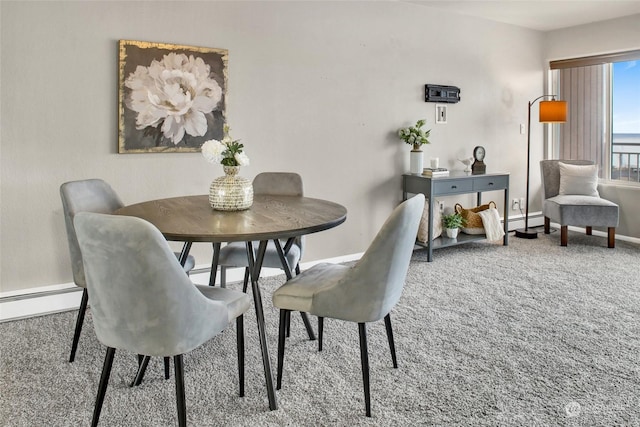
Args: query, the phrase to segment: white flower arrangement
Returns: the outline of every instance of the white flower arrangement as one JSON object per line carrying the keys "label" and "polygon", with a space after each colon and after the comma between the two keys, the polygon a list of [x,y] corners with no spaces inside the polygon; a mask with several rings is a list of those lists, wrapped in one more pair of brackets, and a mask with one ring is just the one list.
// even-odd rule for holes
{"label": "white flower arrangement", "polygon": [[234,140],[229,136],[230,128],[226,125],[223,126],[224,136],[222,140],[220,141],[213,139],[204,142],[201,148],[201,151],[206,160],[211,163],[220,163],[225,166],[246,166],[250,164],[250,159],[243,150],[244,146],[238,140]]}
{"label": "white flower arrangement", "polygon": [[193,136],[204,136],[208,128],[207,117],[218,105],[222,98],[222,89],[215,79],[210,77],[210,67],[202,58],[173,53],[165,54],[161,61],[153,60],[148,67],[138,66],[135,71],[128,76],[124,84],[132,91],[126,102],[127,107],[136,112],[136,128],[157,136],[158,141],[163,137],[170,140],[174,145],[180,144],[186,134]]}

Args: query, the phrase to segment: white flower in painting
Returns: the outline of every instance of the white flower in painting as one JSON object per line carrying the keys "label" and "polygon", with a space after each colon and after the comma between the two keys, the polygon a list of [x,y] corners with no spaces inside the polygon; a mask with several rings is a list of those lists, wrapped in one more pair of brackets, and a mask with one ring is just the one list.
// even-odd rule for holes
{"label": "white flower in painting", "polygon": [[137,113],[136,129],[161,126],[162,135],[177,145],[187,133],[192,136],[204,136],[207,130],[207,114],[211,113],[218,105],[222,98],[222,90],[218,83],[210,77],[210,67],[199,57],[195,59],[193,55],[177,54],[172,52],[164,56],[161,61],[153,60],[148,67],[139,66],[125,81],[125,86],[132,90],[126,106]]}
{"label": "white flower in painting", "polygon": [[222,161],[224,152],[227,148],[226,145],[217,140],[208,140],[202,144],[201,151],[206,160],[211,163],[218,163]]}
{"label": "white flower in painting", "polygon": [[245,152],[239,152],[241,153],[237,153],[234,155],[235,159],[239,166],[247,166],[251,163],[248,157]]}

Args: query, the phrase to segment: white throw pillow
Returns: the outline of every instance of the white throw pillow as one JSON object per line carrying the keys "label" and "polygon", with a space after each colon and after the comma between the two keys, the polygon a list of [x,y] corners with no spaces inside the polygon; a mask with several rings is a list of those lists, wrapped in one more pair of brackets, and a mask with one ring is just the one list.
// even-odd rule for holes
{"label": "white throw pillow", "polygon": [[598,169],[597,165],[576,165],[559,162],[560,180],[559,195],[584,195],[588,196],[599,197],[597,189],[598,181]]}
{"label": "white throw pillow", "polygon": [[[418,232],[417,239],[419,242],[426,243],[428,239],[429,208],[429,201],[427,198],[421,219]],[[433,233],[432,238],[434,239],[438,237],[442,234],[442,224],[441,215],[439,207],[440,205],[438,200],[435,200],[434,207],[433,229],[432,232]]]}

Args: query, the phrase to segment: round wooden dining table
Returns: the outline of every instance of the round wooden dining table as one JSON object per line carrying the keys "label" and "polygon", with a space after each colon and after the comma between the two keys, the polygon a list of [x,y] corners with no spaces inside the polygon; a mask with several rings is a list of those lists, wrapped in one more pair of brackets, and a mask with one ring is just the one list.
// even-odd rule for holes
{"label": "round wooden dining table", "polygon": [[[153,200],[131,205],[118,209],[114,214],[138,217],[148,221],[157,227],[167,240],[185,242],[179,261],[184,265],[193,242],[213,242],[214,252],[210,285],[215,284],[215,275],[221,243],[238,241],[246,242],[246,247],[254,301],[269,404],[271,410],[277,409],[277,405],[266,338],[263,305],[258,281],[267,244],[269,240],[274,242],[287,278],[292,278],[291,268],[287,263],[285,255],[296,237],[322,231],[338,226],[346,220],[347,211],[344,206],[327,200],[296,196],[255,195],[253,204],[249,209],[241,211],[216,211],[210,207],[207,195],[196,195]],[[260,241],[256,252],[252,242]],[[281,240],[287,240],[286,245],[281,245]]]}

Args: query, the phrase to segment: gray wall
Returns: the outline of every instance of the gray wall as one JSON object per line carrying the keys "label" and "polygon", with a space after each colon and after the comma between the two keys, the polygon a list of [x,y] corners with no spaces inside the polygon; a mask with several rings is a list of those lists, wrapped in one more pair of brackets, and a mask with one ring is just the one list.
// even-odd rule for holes
{"label": "gray wall", "polygon": [[[200,154],[117,154],[117,42],[120,38],[229,49],[228,119],[235,137],[241,138],[253,163],[241,171],[249,179],[261,171],[286,170],[302,173],[308,196],[331,199],[348,207],[348,221],[336,229],[310,236],[305,261],[362,252],[401,196],[400,175],[408,169],[408,148],[394,135],[397,129],[425,117],[432,132],[432,144],[426,148],[425,160],[437,156],[445,167],[463,169],[457,158],[469,157],[475,144],[485,145],[489,170],[511,172],[511,197],[524,197],[526,136],[519,133],[519,123],[526,123],[527,101],[543,93],[545,74],[545,34],[508,25],[454,15],[419,5],[395,2],[0,2],[1,82],[0,285],[3,292],[71,282],[71,278],[58,187],[65,181],[95,177],[109,181],[126,203],[171,196],[207,193],[210,181],[223,173],[221,167],[208,164]],[[459,85],[462,89],[462,102],[450,106],[447,125],[434,125],[434,104],[422,101],[424,83]],[[542,125],[532,127],[534,163],[542,158]],[[195,244],[193,251],[200,265],[208,265],[211,255],[210,245]],[[472,205],[471,196],[448,201]],[[533,211],[540,209],[538,198],[532,195]]]}

